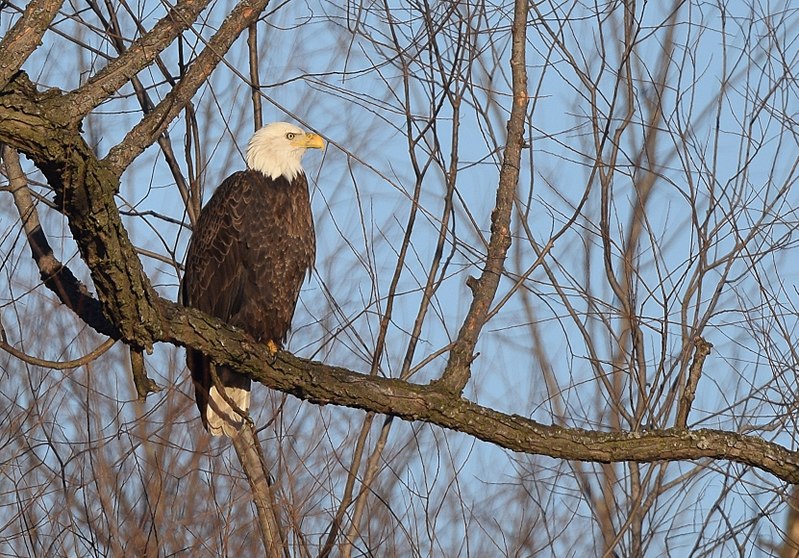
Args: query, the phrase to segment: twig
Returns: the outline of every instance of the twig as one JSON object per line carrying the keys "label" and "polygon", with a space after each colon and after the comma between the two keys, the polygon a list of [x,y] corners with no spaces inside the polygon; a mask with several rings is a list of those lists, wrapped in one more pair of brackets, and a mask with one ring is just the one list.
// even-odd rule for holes
{"label": "twig", "polygon": [[322,549],[319,554],[319,558],[326,558],[330,556],[341,528],[345,513],[347,509],[353,502],[353,494],[355,483],[365,447],[368,434],[371,428],[375,414],[368,412],[360,431],[350,466],[347,473],[347,478],[341,500],[333,520],[330,525],[326,539]]}
{"label": "twig", "polygon": [[359,494],[353,511],[349,529],[344,539],[341,553],[343,558],[350,558],[352,554],[353,544],[359,537],[361,521],[367,502],[366,495],[373,491],[372,486],[377,476],[381,459],[386,446],[393,422],[394,417],[388,416],[384,420],[377,443],[367,462]]}
{"label": "twig", "polygon": [[247,41],[249,58],[250,82],[251,96],[253,107],[254,131],[260,129],[263,125],[262,107],[260,87],[259,67],[258,46],[258,26],[257,21],[249,25]]}
{"label": "twig", "polygon": [[135,387],[138,395],[139,401],[144,401],[149,393],[156,393],[162,391],[162,388],[153,380],[147,376],[144,361],[143,352],[139,349],[131,348],[130,353],[131,371]]}
{"label": "twig", "polygon": [[66,361],[52,361],[39,358],[30,355],[12,346],[3,339],[0,342],[0,349],[4,350],[16,358],[28,364],[54,370],[68,370],[81,367],[95,360],[109,350],[117,341],[113,339],[107,339],[96,348],[85,355],[77,359]]}

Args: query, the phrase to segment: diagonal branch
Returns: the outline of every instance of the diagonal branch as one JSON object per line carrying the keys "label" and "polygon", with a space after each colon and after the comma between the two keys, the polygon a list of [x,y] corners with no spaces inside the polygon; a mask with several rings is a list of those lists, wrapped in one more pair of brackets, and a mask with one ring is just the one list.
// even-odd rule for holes
{"label": "diagonal branch", "polygon": [[69,308],[83,321],[97,332],[115,339],[121,337],[118,328],[106,318],[98,301],[90,295],[86,287],[73,273],[56,258],[41,225],[28,185],[28,181],[21,167],[17,152],[8,145],[2,145],[2,156],[12,195],[35,262],[39,269],[41,278],[45,286],[58,296],[59,300]]}
{"label": "diagonal branch", "polygon": [[512,30],[512,45],[511,60],[513,99],[510,118],[507,125],[507,144],[504,152],[495,206],[491,218],[491,233],[485,265],[479,280],[467,282],[473,293],[472,303],[454,344],[445,370],[437,384],[448,391],[459,393],[463,390],[470,376],[470,367],[478,338],[489,313],[490,305],[496,294],[508,249],[511,243],[510,229],[511,213],[520,170],[521,151],[524,146],[524,125],[528,103],[525,61],[527,13],[529,8],[527,0],[516,0]]}
{"label": "diagonal branch", "polygon": [[165,131],[171,122],[183,109],[186,104],[206,81],[224,55],[245,29],[255,22],[268,4],[270,0],[242,0],[231,12],[219,29],[209,41],[203,50],[192,63],[185,75],[177,85],[171,89],[164,99],[131,130],[120,144],[111,149],[105,161],[118,176],[150,145]]}
{"label": "diagonal branch", "polygon": [[[79,315],[86,311],[80,306],[86,302],[91,310],[97,310],[96,319],[105,321],[110,327],[100,326],[98,330],[112,337],[121,339],[135,347],[150,348],[156,337],[160,337],[160,319],[155,311],[156,294],[142,268],[141,263],[122,223],[114,197],[120,181],[96,156],[83,139],[77,126],[64,126],[59,114],[64,112],[62,96],[56,91],[39,92],[24,72],[19,72],[0,93],[0,141],[26,154],[40,169],[55,192],[55,202],[67,218],[72,235],[78,245],[82,258],[89,268],[100,306],[93,305],[87,289],[81,289],[74,277],[65,276],[71,289],[63,295],[82,293],[69,307],[80,307]],[[29,241],[44,241],[33,247],[44,255],[51,252],[39,227],[40,236],[33,238],[29,235]]]}
{"label": "diagonal branch", "polygon": [[151,63],[181,33],[190,27],[202,11],[211,2],[207,0],[181,0],[147,33],[137,40],[122,54],[113,60],[92,77],[82,86],[66,95],[64,100],[69,109],[69,117],[74,122],[80,121],[90,112],[106,100],[133,77]]}
{"label": "diagonal branch", "polygon": [[232,443],[241,463],[250,486],[256,508],[265,552],[268,557],[279,558],[284,551],[288,554],[285,535],[280,521],[279,508],[271,478],[263,457],[263,451],[261,447],[254,428],[250,421],[246,421],[244,426],[238,435],[232,438]]}
{"label": "diagonal branch", "polygon": [[32,356],[17,348],[7,342],[1,325],[0,326],[0,349],[8,353],[19,360],[27,364],[53,370],[70,370],[82,367],[96,360],[110,349],[117,342],[113,339],[107,339],[96,348],[79,358],[65,361],[53,361]]}
{"label": "diagonal branch", "polygon": [[672,429],[641,432],[602,432],[542,424],[518,415],[504,413],[484,407],[431,385],[419,385],[396,379],[356,373],[350,370],[296,357],[281,351],[271,366],[265,365],[271,358],[266,348],[256,343],[244,333],[200,312],[162,300],[161,307],[166,342],[197,348],[219,363],[231,367],[268,387],[320,405],[327,404],[350,407],[393,416],[410,421],[419,421],[467,434],[484,441],[517,452],[563,459],[604,463],[625,462],[652,462],[715,459],[725,459],[766,471],[789,483],[799,483],[799,453],[758,437],[726,431],[706,429],[696,430]]}
{"label": "diagonal branch", "polygon": [[22,16],[5,35],[0,43],[0,90],[4,87],[15,73],[19,70],[30,55],[39,45],[44,34],[57,14],[64,0],[32,0],[26,7]]}

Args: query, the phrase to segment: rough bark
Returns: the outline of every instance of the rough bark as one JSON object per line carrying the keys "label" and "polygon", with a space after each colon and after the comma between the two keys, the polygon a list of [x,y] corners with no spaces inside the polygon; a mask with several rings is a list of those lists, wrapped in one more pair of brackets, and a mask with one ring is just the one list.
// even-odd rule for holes
{"label": "rough bark", "polygon": [[[120,339],[135,347],[148,348],[158,342],[190,346],[270,387],[314,403],[345,406],[427,423],[461,432],[514,451],[565,459],[601,462],[725,459],[762,469],[789,483],[799,483],[799,453],[756,437],[726,431],[674,429],[642,432],[602,432],[545,425],[518,415],[502,413],[473,403],[458,395],[463,383],[463,373],[453,377],[456,381],[440,387],[366,375],[281,353],[271,367],[268,352],[243,333],[197,311],[180,307],[159,297],[152,288],[121,221],[114,197],[119,185],[119,166],[100,161],[81,137],[78,123],[70,115],[69,98],[56,89],[40,93],[24,73],[16,73],[0,91],[0,141],[26,154],[44,173],[90,272],[97,299],[84,292],[77,304],[68,290],[80,288],[69,283],[56,294],[89,324],[86,307],[100,308]],[[238,23],[246,28],[259,10],[245,2]],[[468,366],[471,350],[464,351],[458,367]],[[507,235],[503,223],[497,222],[497,235]],[[166,120],[176,112],[168,110],[163,113]],[[474,347],[470,339],[463,348]],[[527,103],[520,96],[515,103]],[[150,142],[158,134],[150,133]],[[486,277],[496,271],[486,270]]]}
{"label": "rough bark", "polygon": [[726,431],[707,429],[695,430],[673,429],[638,432],[603,432],[546,425],[518,415],[508,414],[484,407],[432,385],[419,385],[396,379],[371,376],[297,357],[281,351],[270,367],[268,350],[254,342],[245,334],[197,311],[163,301],[165,341],[181,345],[188,344],[201,350],[222,364],[231,366],[266,386],[314,403],[344,406],[395,416],[404,420],[421,421],[468,434],[484,441],[518,452],[572,460],[608,463],[625,461],[644,462],[712,459],[725,459],[759,468],[791,483],[799,483],[799,453],[759,438]]}
{"label": "rough bark", "polygon": [[19,72],[0,93],[0,141],[26,154],[43,172],[54,192],[56,205],[67,217],[70,230],[78,245],[82,258],[89,268],[94,286],[105,317],[119,329],[119,338],[134,346],[149,349],[157,338],[161,337],[159,316],[155,311],[155,294],[124,228],[113,196],[119,188],[119,178],[99,161],[81,136],[78,126],[69,122],[62,93],[54,89],[40,93],[24,72]]}
{"label": "rough bark", "polygon": [[0,59],[0,88],[5,86],[11,78],[39,45],[43,36],[61,7],[63,0],[33,0],[26,7],[22,16],[6,34],[0,42],[0,51],[3,55]]}

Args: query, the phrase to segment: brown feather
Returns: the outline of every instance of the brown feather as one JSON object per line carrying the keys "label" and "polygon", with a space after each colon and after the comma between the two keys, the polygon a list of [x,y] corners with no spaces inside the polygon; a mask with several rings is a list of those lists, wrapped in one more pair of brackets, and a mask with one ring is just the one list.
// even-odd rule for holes
{"label": "brown feather", "polygon": [[[306,176],[302,172],[291,182],[282,176],[274,180],[253,169],[232,174],[222,183],[202,211],[188,248],[183,286],[183,304],[206,312],[244,330],[259,342],[273,341],[279,348],[285,342],[298,298],[301,283],[313,265],[315,254],[315,238]],[[196,400],[204,425],[208,428],[208,396],[212,383],[210,358],[190,348],[187,352],[187,363],[194,379]],[[224,367],[217,367],[217,373],[223,385],[250,390],[250,379]]]}

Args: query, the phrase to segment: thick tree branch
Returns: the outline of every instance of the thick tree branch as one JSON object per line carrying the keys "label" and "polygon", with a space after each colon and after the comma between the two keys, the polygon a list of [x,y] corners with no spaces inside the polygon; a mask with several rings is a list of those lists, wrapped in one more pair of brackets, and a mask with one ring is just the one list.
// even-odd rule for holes
{"label": "thick tree branch", "polygon": [[12,195],[34,260],[39,270],[44,285],[50,290],[83,321],[97,332],[119,340],[120,333],[117,327],[105,317],[99,302],[89,294],[88,289],[73,273],[56,258],[41,225],[28,185],[28,181],[21,167],[17,152],[7,145],[2,145],[2,156]]}
{"label": "thick tree branch", "polygon": [[496,294],[504,266],[506,256],[511,243],[510,224],[514,197],[519,177],[521,151],[524,145],[524,126],[528,103],[525,59],[528,0],[516,0],[512,30],[512,44],[511,61],[513,100],[510,118],[507,125],[508,135],[501,168],[495,206],[491,218],[491,233],[484,270],[478,280],[468,282],[473,294],[472,303],[450,354],[448,363],[441,378],[437,383],[453,393],[460,393],[468,381],[476,344],[490,309],[490,305]]}
{"label": "thick tree branch", "polygon": [[215,35],[211,39],[202,52],[191,64],[186,74],[176,86],[172,88],[165,98],[132,129],[120,144],[111,149],[105,161],[119,176],[130,164],[136,158],[164,132],[170,123],[180,112],[197,91],[202,86],[235,41],[248,26],[255,22],[268,4],[270,0],[242,0],[232,11]]}
{"label": "thick tree branch", "polygon": [[601,432],[547,425],[516,415],[510,415],[476,404],[430,385],[419,385],[395,379],[361,374],[346,369],[296,357],[282,351],[271,366],[266,364],[271,358],[266,348],[253,342],[246,334],[197,311],[162,301],[165,341],[180,345],[189,345],[206,353],[219,363],[233,367],[266,386],[314,403],[345,406],[394,416],[407,420],[420,421],[460,432],[513,451],[562,459],[607,463],[628,461],[649,462],[712,459],[726,459],[766,471],[789,483],[799,483],[799,453],[756,437],[725,431],[705,429],[699,430],[672,429],[642,432]]}
{"label": "thick tree branch", "polygon": [[63,100],[69,108],[68,117],[74,122],[80,121],[90,112],[111,96],[134,76],[149,65],[181,33],[190,27],[210,2],[206,0],[181,0],[150,31],[137,40],[122,54],[113,60],[82,86],[66,95]]}
{"label": "thick tree branch", "polygon": [[22,16],[6,34],[0,42],[0,90],[4,87],[15,73],[19,70],[30,55],[39,45],[44,34],[61,7],[63,0],[32,0],[27,6]]}
{"label": "thick tree branch", "polygon": [[[12,195],[35,262],[40,271],[43,284],[57,295],[60,301],[73,311],[86,323],[96,331],[110,337],[102,346],[85,357],[72,362],[58,363],[28,358],[6,346],[2,348],[22,360],[49,368],[67,369],[81,366],[99,356],[111,347],[120,336],[119,331],[113,323],[106,318],[98,301],[90,295],[87,288],[75,276],[70,269],[62,264],[53,253],[48,240],[42,228],[28,185],[28,181],[22,169],[17,152],[7,145],[2,145],[2,156]],[[156,383],[147,377],[141,350],[131,347],[130,352],[132,374],[139,398],[144,399],[148,393],[160,391]]]}
{"label": "thick tree branch", "polygon": [[[72,234],[89,269],[102,307],[102,314],[117,331],[98,330],[137,347],[149,348],[159,335],[160,319],[155,310],[155,294],[124,228],[113,197],[119,186],[118,177],[99,161],[81,136],[78,127],[62,123],[63,97],[58,91],[39,93],[24,73],[18,73],[0,93],[0,141],[25,153],[42,171],[56,194],[55,202],[67,217]],[[75,306],[90,300],[86,292],[81,299],[73,302]],[[46,255],[50,248],[44,243],[37,249]],[[72,285],[74,277],[66,279]]]}

